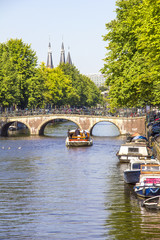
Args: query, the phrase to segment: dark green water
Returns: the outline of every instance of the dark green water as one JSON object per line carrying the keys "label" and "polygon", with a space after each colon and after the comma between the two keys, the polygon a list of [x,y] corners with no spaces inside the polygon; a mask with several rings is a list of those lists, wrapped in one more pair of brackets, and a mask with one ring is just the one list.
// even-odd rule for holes
{"label": "dark green water", "polygon": [[[122,240],[127,239],[160,239],[160,212],[151,212],[141,207],[141,201],[137,199],[132,186],[123,183],[123,171],[127,165],[119,165],[116,153],[125,139],[119,136],[111,137],[107,137],[93,136],[93,147],[71,148],[66,148],[65,143],[66,129],[71,126],[66,123],[53,128],[48,128],[45,132],[49,136],[41,137],[13,137],[0,139],[0,239],[22,239],[37,240],[45,239],[64,240],[93,240],[118,239]],[[95,135],[103,135],[100,128],[95,129]],[[114,128],[111,133],[115,135]]]}

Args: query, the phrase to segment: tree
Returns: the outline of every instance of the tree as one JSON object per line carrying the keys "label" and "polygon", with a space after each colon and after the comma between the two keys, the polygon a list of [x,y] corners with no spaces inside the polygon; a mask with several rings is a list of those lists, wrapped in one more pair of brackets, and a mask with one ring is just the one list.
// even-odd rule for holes
{"label": "tree", "polygon": [[30,45],[23,43],[22,39],[10,39],[8,42],[0,44],[0,98],[1,104],[2,106],[6,106],[19,105],[19,107],[23,108],[27,106],[28,102],[28,80],[33,76],[35,72],[35,68],[37,64],[37,60],[36,53],[32,50]]}
{"label": "tree", "polygon": [[107,76],[106,84],[110,87],[109,96],[109,100],[111,108],[116,107],[126,107],[143,106],[147,104],[159,104],[159,89],[158,88],[160,84],[159,72],[160,68],[159,61],[160,63],[160,46],[159,42],[160,34],[160,25],[159,21],[160,9],[160,0],[121,0],[117,2],[117,18],[106,25],[108,32],[104,37],[104,41],[110,41],[106,48],[107,50],[104,67],[101,71]]}
{"label": "tree", "polygon": [[44,80],[41,75],[40,70],[40,68],[36,68],[38,69],[35,69],[35,73],[34,76],[29,79],[28,80],[28,103],[27,107],[31,108],[44,107],[45,104],[44,99],[44,94],[43,96],[44,90]]}
{"label": "tree", "polygon": [[71,105],[80,106],[87,106],[92,107],[90,106],[95,106],[96,104],[101,102],[102,98],[100,91],[92,81],[87,77],[79,73],[79,72],[76,68],[76,67],[67,63],[68,64],[60,64],[59,68],[60,67],[61,68],[65,75],[70,76],[72,82],[72,86],[76,95],[76,96],[80,96],[78,98],[74,98],[72,102],[71,101]]}
{"label": "tree", "polygon": [[70,104],[70,103],[74,97],[79,97],[74,94],[74,90],[72,87],[72,83],[70,77],[64,74],[62,70],[59,67],[52,69],[45,67],[44,63],[42,63],[41,67],[40,65],[39,74],[40,74],[39,78],[43,80],[44,85],[44,89],[42,94],[44,101],[43,99],[44,104],[57,105],[59,106],[64,105]]}

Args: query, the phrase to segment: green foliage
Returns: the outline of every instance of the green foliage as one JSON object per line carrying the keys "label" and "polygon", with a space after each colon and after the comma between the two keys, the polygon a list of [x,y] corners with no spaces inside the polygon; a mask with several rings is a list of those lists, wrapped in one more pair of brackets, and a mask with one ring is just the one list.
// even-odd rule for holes
{"label": "green foliage", "polygon": [[106,86],[100,86],[99,89],[101,92],[107,91],[108,89],[108,87]]}
{"label": "green foliage", "polygon": [[31,108],[44,107],[44,95],[43,97],[44,89],[44,80],[41,75],[40,68],[36,68],[38,69],[35,69],[35,73],[33,77],[31,77],[28,81],[28,103],[27,107]]}
{"label": "green foliage", "polygon": [[23,43],[21,39],[20,40],[16,39],[11,39],[6,43],[0,44],[0,101],[1,105],[5,106],[14,105],[20,105],[18,106],[23,107],[27,106],[28,89],[28,85],[27,84],[29,79],[33,76],[35,67],[36,67],[37,62],[37,58],[34,51],[32,50],[31,49],[29,45]]}
{"label": "green foliage", "polygon": [[100,91],[90,79],[85,76],[81,75],[77,69],[73,66],[69,64],[63,64],[56,68],[52,69],[46,68],[43,62],[38,68],[37,65],[37,58],[35,52],[31,49],[29,45],[23,43],[21,39],[12,39],[7,42],[0,44],[0,105],[3,107],[17,106],[21,108],[29,107],[30,108],[44,107],[48,105],[54,106],[55,105],[59,106],[64,105],[80,106],[84,105],[89,106],[93,106],[100,102],[101,98]]}
{"label": "green foliage", "polygon": [[58,105],[64,105],[69,104],[72,99],[74,96],[73,92],[72,83],[70,77],[64,74],[62,70],[58,67],[53,69],[50,69],[44,66],[44,64],[42,64],[40,68],[40,71],[41,79],[43,79],[44,83],[44,90],[43,95],[45,104]]}
{"label": "green foliage", "polygon": [[106,83],[110,88],[108,100],[109,100],[111,108],[118,107],[125,107],[144,106],[147,104],[151,104],[155,105],[160,103],[160,64],[159,66],[160,58],[160,20],[159,22],[160,14],[160,0],[119,0],[117,3],[117,18],[106,25],[108,32],[104,37],[104,41],[110,41],[106,48],[107,50],[106,58],[104,59],[105,63],[102,71],[107,77]]}
{"label": "green foliage", "polygon": [[102,97],[101,96],[100,91],[92,81],[87,77],[79,73],[75,66],[68,64],[60,64],[59,68],[60,67],[61,68],[65,75],[69,76],[71,78],[73,90],[75,95],[79,97],[75,98],[73,98],[71,103],[70,103],[71,105],[80,106],[90,106],[88,107],[94,106],[102,101]]}

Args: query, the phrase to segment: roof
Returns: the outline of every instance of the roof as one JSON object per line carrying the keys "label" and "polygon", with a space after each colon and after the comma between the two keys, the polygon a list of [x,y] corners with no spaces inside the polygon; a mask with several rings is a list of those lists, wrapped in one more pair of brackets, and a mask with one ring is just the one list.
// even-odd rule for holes
{"label": "roof", "polygon": [[65,63],[65,54],[64,45],[62,41],[61,51],[60,60],[60,64],[63,63]]}
{"label": "roof", "polygon": [[48,50],[47,63],[47,67],[52,69],[53,67],[52,53],[51,48],[51,43],[49,42]]}
{"label": "roof", "polygon": [[72,60],[71,59],[70,52],[68,52],[67,60],[67,64],[68,62],[71,66],[72,64]]}

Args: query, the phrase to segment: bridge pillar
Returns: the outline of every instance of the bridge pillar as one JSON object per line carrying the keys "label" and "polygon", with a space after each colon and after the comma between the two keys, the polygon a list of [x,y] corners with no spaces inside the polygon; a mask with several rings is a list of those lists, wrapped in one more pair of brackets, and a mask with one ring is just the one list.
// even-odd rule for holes
{"label": "bridge pillar", "polygon": [[91,126],[91,122],[90,118],[84,117],[79,117],[79,125],[81,128],[82,129],[88,130],[89,131]]}
{"label": "bridge pillar", "polygon": [[43,117],[38,116],[34,116],[30,118],[26,118],[26,124],[28,127],[30,131],[30,135],[39,135],[39,126],[41,125]]}

